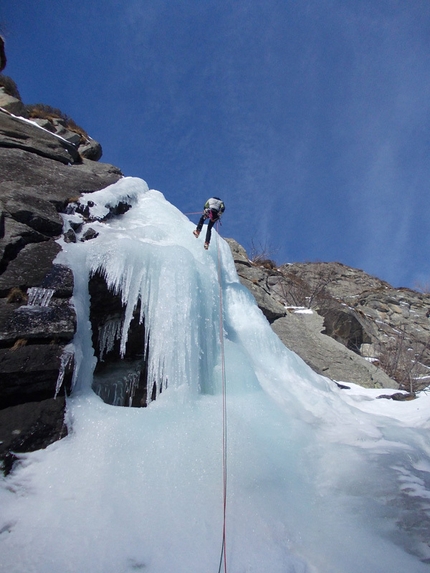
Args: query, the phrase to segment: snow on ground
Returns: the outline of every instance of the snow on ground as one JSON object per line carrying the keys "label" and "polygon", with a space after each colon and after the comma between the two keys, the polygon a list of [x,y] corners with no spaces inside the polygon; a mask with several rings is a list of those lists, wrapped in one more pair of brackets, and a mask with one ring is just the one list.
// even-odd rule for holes
{"label": "snow on ground", "polygon": [[415,400],[399,401],[384,399],[378,399],[378,396],[385,395],[390,395],[400,392],[395,389],[388,389],[364,388],[351,382],[345,382],[349,389],[345,393],[343,397],[345,401],[365,412],[378,415],[386,416],[402,423],[410,427],[415,427],[430,428],[430,391],[420,392]]}

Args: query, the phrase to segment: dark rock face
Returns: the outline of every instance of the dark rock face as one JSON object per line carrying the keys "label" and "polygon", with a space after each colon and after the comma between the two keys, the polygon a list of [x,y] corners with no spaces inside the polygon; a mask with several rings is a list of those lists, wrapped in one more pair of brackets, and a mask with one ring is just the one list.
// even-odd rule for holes
{"label": "dark rock face", "polygon": [[[41,242],[30,243],[16,253],[16,256],[6,265],[7,259],[4,257],[3,264],[5,268],[4,272],[0,277],[0,295],[6,296],[12,288],[18,287],[24,290],[30,286],[40,286],[44,280],[47,273],[51,271],[52,262],[61,249],[58,244],[53,241],[46,240]],[[7,252],[8,256],[13,256],[14,252],[10,248]]]}
{"label": "dark rock face", "polygon": [[[36,402],[54,397],[57,380],[61,363],[62,347],[58,344],[27,344],[21,347],[0,349],[0,367],[2,376],[0,390],[1,407],[5,408],[29,402]],[[69,379],[67,385],[70,391]]]}
{"label": "dark rock face", "polygon": [[[50,300],[49,306],[33,306],[22,304],[5,303],[5,299],[0,299],[0,315],[2,319],[2,323],[0,327],[0,343],[3,347],[7,345],[12,345],[18,340],[24,339],[28,341],[46,340],[52,342],[52,341],[61,340],[68,342],[73,338],[75,331],[75,315],[74,310],[70,304],[68,299],[63,299],[55,297]],[[46,289],[39,289],[44,293],[48,290]]]}
{"label": "dark rock face", "polygon": [[53,262],[61,249],[56,240],[62,234],[63,222],[61,215],[71,199],[78,198],[82,193],[99,190],[117,181],[122,175],[118,168],[81,158],[78,152],[78,140],[72,133],[71,142],[62,140],[45,130],[0,111],[0,391],[0,461],[3,460],[5,470],[9,470],[15,458],[11,452],[22,452],[44,447],[66,433],[63,427],[64,398],[54,398],[58,379],[63,375],[64,385],[61,393],[70,390],[73,364],[67,349],[75,333],[76,319],[74,308],[70,301],[73,291],[73,276],[69,269]]}
{"label": "dark rock face", "polygon": [[[2,166],[2,200],[14,200],[16,192],[48,202],[54,205],[58,212],[62,212],[71,198],[78,197],[82,193],[99,190],[119,180],[122,174],[119,169],[111,165],[84,160],[80,164],[70,165],[65,165],[58,161],[53,161],[37,155],[17,149],[11,149],[3,147],[0,140],[0,162]],[[62,218],[58,217],[59,222]]]}
{"label": "dark rock face", "polygon": [[346,347],[355,352],[360,353],[360,349],[363,343],[371,344],[372,338],[357,316],[352,312],[342,309],[330,308],[319,313],[324,317],[324,325],[325,329],[323,333],[331,337],[342,344]]}
{"label": "dark rock face", "polygon": [[55,399],[51,398],[37,402],[30,402],[1,410],[0,421],[0,458],[3,462],[3,469],[6,474],[10,472],[17,458],[17,454],[43,448],[67,435],[67,427],[64,422],[64,416],[65,400],[63,396]]}
{"label": "dark rock face", "polygon": [[[7,269],[11,262],[20,255],[31,262],[32,254],[24,254],[29,245],[46,242],[51,242],[61,234],[62,219],[59,213],[65,210],[70,198],[78,197],[82,193],[101,189],[117,181],[121,176],[121,172],[113,166],[86,161],[79,165],[65,166],[58,162],[17,149],[2,149],[0,140],[0,164],[3,178],[0,182],[0,206],[2,214],[0,222],[0,271],[7,274],[1,278],[4,285],[9,285]],[[51,262],[55,255],[54,251],[58,246],[46,245],[39,248],[50,250]],[[19,271],[13,269],[14,278]],[[20,267],[22,262],[18,261],[15,266]],[[37,286],[31,283],[26,286]]]}
{"label": "dark rock face", "polygon": [[95,161],[99,161],[102,156],[102,149],[101,144],[94,140],[91,140],[78,146],[78,150],[81,157],[90,160]]}

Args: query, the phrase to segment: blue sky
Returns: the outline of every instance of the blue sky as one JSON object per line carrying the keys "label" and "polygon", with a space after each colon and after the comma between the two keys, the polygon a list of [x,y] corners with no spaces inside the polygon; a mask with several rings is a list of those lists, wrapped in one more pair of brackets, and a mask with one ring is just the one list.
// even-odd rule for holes
{"label": "blue sky", "polygon": [[118,165],[126,175],[140,176],[185,213],[199,211],[209,195],[222,196],[227,206],[221,233],[236,239],[251,252],[252,245],[280,263],[300,261],[337,261],[362,269],[397,286],[430,285],[429,237],[430,131],[430,4],[429,0],[175,0],[92,0],[87,2],[19,0],[0,7],[0,28],[6,40],[8,66],[4,72],[15,80],[25,103],[42,102],[62,109],[103,145],[103,161]]}

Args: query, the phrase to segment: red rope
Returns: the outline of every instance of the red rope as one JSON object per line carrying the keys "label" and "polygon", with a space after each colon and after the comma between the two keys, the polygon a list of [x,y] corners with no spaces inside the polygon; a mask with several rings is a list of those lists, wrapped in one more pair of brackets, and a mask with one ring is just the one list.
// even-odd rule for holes
{"label": "red rope", "polygon": [[[222,436],[222,452],[223,480],[223,519],[222,546],[218,573],[220,573],[223,564],[224,573],[227,573],[226,546],[226,519],[227,497],[227,422],[226,399],[226,387],[225,364],[224,334],[223,329],[223,302],[221,276],[221,265],[219,239],[219,233],[217,233],[217,246],[218,268],[219,296],[220,303],[219,324],[221,355],[222,381],[222,398],[223,412],[222,423],[223,427]],[[217,232],[219,229],[219,225],[217,225]]]}

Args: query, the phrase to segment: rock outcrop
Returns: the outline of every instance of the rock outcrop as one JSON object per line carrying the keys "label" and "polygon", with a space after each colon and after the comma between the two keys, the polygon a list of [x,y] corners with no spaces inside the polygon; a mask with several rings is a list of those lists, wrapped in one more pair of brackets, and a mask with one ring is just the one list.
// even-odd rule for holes
{"label": "rock outcrop", "polygon": [[27,116],[24,105],[20,99],[11,95],[7,93],[4,87],[0,87],[0,106],[3,110],[8,112],[17,116],[21,116],[25,117]]}
{"label": "rock outcrop", "polygon": [[229,241],[241,282],[254,294],[257,303],[284,344],[301,356],[306,363],[319,373],[339,382],[353,382],[370,387],[399,387],[411,393],[427,386],[429,382],[430,360],[430,295],[407,289],[396,289],[387,283],[369,275],[363,271],[337,263],[295,263],[277,267],[270,261],[250,262],[244,249],[233,240]]}
{"label": "rock outcrop", "polygon": [[57,383],[64,376],[64,388],[70,389],[72,362],[68,347],[75,333],[76,319],[71,299],[73,288],[73,276],[68,268],[54,262],[60,248],[56,240],[62,233],[63,222],[61,214],[71,200],[83,193],[99,190],[117,181],[122,175],[119,169],[82,158],[79,151],[80,137],[71,142],[32,123],[0,110],[0,392],[0,456],[6,471],[11,467],[16,453],[43,447],[64,435],[64,391],[54,400]]}
{"label": "rock outcrop", "polygon": [[2,112],[0,115],[0,139],[2,148],[14,148],[20,149],[61,162],[65,164],[74,163],[79,161],[79,155],[76,146],[66,140],[66,139],[58,137],[47,130],[38,128],[35,124],[18,117]]}
{"label": "rock outcrop", "polygon": [[226,239],[229,243],[238,274],[243,285],[247,287],[254,296],[259,307],[270,323],[286,315],[287,311],[284,305],[277,300],[272,294],[270,285],[268,283],[268,279],[269,275],[264,267],[255,265],[250,262],[244,248],[235,241],[231,239]]}
{"label": "rock outcrop", "polygon": [[301,312],[290,311],[288,315],[273,322],[272,328],[286,346],[300,356],[314,371],[342,384],[352,382],[367,387],[384,387],[388,388],[397,387],[396,382],[389,377],[384,371],[362,357],[334,339],[324,333],[323,318],[316,312],[309,314]]}

